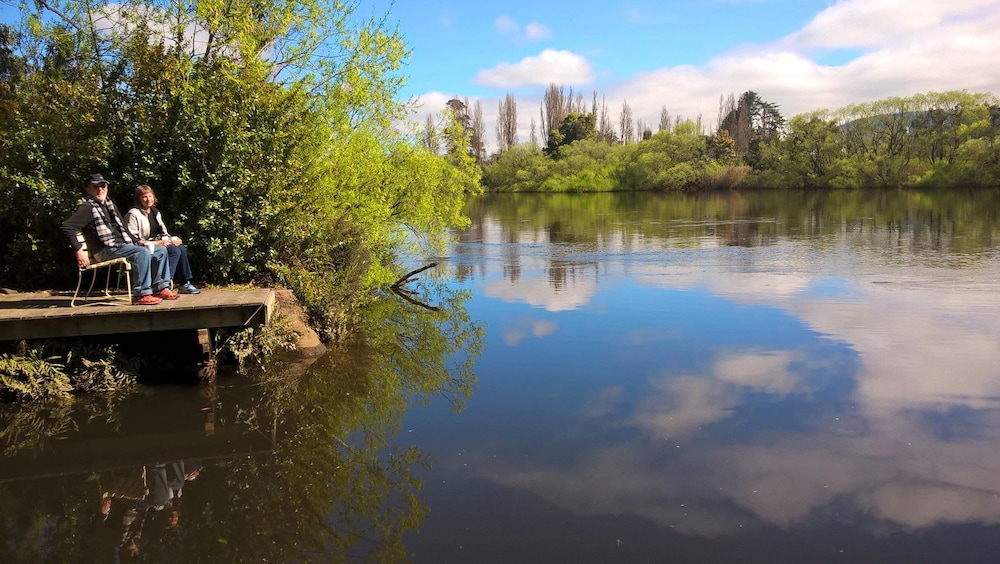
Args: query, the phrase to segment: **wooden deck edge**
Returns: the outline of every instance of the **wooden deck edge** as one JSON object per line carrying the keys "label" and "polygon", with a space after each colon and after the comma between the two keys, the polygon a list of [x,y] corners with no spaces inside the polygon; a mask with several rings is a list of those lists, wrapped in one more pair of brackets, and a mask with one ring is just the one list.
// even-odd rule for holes
{"label": "wooden deck edge", "polygon": [[0,319],[0,341],[8,341],[105,335],[195,329],[206,329],[261,326],[269,322],[275,310],[275,292],[269,289],[262,299],[256,296],[253,302],[217,304],[189,307],[160,308],[156,306],[137,308],[133,306],[123,306],[95,309],[82,313],[78,307],[61,315],[53,315],[49,312],[43,316]]}

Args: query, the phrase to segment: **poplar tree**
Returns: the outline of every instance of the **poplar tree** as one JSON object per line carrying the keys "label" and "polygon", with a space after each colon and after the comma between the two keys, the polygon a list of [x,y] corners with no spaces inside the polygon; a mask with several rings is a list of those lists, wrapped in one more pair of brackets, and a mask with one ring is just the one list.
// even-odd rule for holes
{"label": "poplar tree", "polygon": [[497,137],[498,152],[502,153],[517,144],[517,116],[516,101],[512,93],[508,93],[504,98],[498,102]]}

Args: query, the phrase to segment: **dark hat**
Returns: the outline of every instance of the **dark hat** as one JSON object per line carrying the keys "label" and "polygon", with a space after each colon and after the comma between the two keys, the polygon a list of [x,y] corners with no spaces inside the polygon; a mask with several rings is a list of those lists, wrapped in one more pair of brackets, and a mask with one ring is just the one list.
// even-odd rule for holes
{"label": "dark hat", "polygon": [[100,173],[90,174],[86,179],[86,185],[95,184],[108,183]]}

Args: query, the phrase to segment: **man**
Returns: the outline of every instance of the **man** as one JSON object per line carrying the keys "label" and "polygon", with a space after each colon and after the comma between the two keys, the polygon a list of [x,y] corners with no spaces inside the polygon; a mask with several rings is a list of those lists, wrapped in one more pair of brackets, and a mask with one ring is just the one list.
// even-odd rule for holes
{"label": "man", "polygon": [[78,264],[82,267],[90,265],[90,258],[76,238],[76,232],[82,233],[91,255],[102,261],[124,256],[130,263],[133,273],[133,305],[156,305],[163,299],[178,299],[178,294],[169,290],[170,278],[167,251],[163,245],[154,246],[152,253],[128,232],[116,207],[108,197],[108,183],[100,173],[89,175],[85,182],[86,200],[69,219],[62,224],[62,228],[76,254]]}

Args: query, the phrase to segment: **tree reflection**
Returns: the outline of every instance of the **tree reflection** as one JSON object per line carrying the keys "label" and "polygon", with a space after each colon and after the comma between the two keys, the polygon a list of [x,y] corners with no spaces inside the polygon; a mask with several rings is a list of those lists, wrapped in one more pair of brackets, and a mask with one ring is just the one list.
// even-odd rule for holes
{"label": "tree reflection", "polygon": [[837,191],[773,190],[690,194],[635,192],[578,194],[500,194],[471,199],[467,208],[474,224],[462,234],[461,241],[484,241],[491,223],[505,226],[497,241],[508,243],[529,243],[544,238],[553,243],[593,244],[606,245],[612,240],[626,249],[640,240],[659,240],[674,248],[697,248],[707,236],[724,245],[752,247],[770,245],[785,238],[800,239],[810,244],[823,240],[821,236],[847,236],[857,247],[902,247],[897,250],[932,248],[958,254],[977,254],[990,247],[993,235],[1000,226],[993,211],[1000,205],[1000,195],[995,191]]}
{"label": "tree reflection", "polygon": [[[275,437],[275,454],[228,465],[223,487],[226,500],[212,514],[217,521],[204,524],[216,533],[204,536],[196,553],[228,559],[237,556],[256,559],[342,561],[353,557],[394,562],[406,558],[402,535],[417,528],[428,511],[418,496],[420,483],[413,470],[430,462],[418,448],[390,448],[390,438],[399,432],[407,407],[445,396],[455,409],[462,409],[476,382],[472,364],[482,349],[484,330],[470,319],[464,305],[469,296],[440,288],[429,289],[440,311],[431,311],[399,299],[382,299],[368,311],[352,346],[331,352],[302,376],[273,366],[258,376],[261,401],[241,411],[243,418]],[[254,534],[263,528],[267,534]]]}
{"label": "tree reflection", "polygon": [[[434,312],[388,295],[368,312],[352,346],[332,352],[309,367],[292,360],[271,363],[253,377],[254,389],[249,398],[213,412],[213,441],[236,419],[248,423],[253,433],[266,435],[273,448],[266,454],[235,456],[228,454],[205,460],[199,478],[166,505],[152,498],[150,477],[166,465],[152,462],[130,467],[95,468],[90,472],[41,478],[0,481],[0,562],[126,560],[132,552],[146,562],[205,561],[402,561],[408,557],[402,538],[419,527],[428,510],[419,497],[421,484],[415,472],[431,462],[416,446],[390,447],[408,409],[442,396],[460,411],[476,385],[473,363],[483,347],[484,328],[470,319],[464,305],[470,295],[441,288],[427,288],[424,297],[440,308]],[[120,525],[129,518],[127,511],[141,514],[144,531],[131,545],[121,544]],[[144,478],[142,497],[123,485],[109,487],[123,473],[134,480],[139,467]],[[103,508],[110,498],[110,542],[100,542],[101,524],[108,521]],[[221,380],[218,401],[225,405],[238,392]]]}

